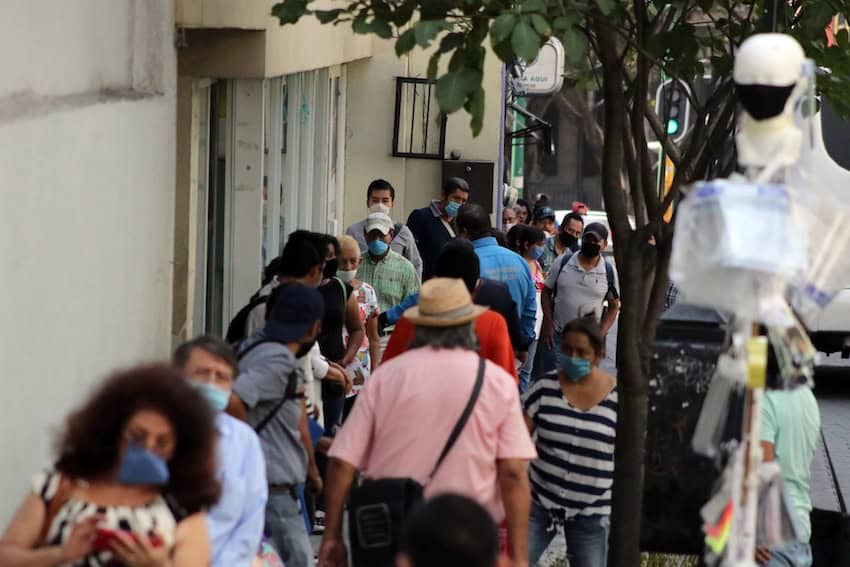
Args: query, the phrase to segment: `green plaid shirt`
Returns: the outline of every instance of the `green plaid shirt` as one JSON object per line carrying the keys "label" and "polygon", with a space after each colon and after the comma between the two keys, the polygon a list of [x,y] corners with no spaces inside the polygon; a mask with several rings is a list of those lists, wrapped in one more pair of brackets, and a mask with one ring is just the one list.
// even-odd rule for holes
{"label": "green plaid shirt", "polygon": [[396,305],[409,295],[419,290],[420,284],[415,270],[411,262],[391,249],[386,256],[376,261],[367,251],[361,257],[361,261],[356,277],[374,288],[378,297],[379,309],[383,312]]}

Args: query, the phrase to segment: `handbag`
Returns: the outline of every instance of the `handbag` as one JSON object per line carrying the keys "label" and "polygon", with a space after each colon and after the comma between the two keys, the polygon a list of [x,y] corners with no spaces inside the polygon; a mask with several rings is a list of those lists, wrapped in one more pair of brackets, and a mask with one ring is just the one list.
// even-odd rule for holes
{"label": "handbag", "polygon": [[[353,488],[350,494],[348,524],[353,566],[358,567],[393,567],[397,553],[402,529],[408,517],[424,501],[424,486],[412,478],[382,478],[378,479],[365,479],[360,485]],[[472,413],[482,387],[486,360],[480,357],[477,374],[471,395],[460,417],[456,423],[426,483],[432,479],[457,440]]]}

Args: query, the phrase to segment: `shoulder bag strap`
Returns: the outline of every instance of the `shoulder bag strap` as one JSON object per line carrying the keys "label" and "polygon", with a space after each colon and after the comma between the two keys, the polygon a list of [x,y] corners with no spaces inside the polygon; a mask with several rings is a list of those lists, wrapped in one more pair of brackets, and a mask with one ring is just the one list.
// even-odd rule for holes
{"label": "shoulder bag strap", "polygon": [[472,392],[464,410],[454,427],[445,446],[442,451],[437,462],[429,476],[429,480],[434,476],[460,435],[471,415],[482,388],[485,368],[485,359],[479,356],[479,362],[476,379]]}
{"label": "shoulder bag strap", "polygon": [[255,433],[259,434],[271,421],[278,413],[286,402],[289,400],[301,397],[295,393],[295,391],[297,384],[297,376],[298,368],[296,368],[288,375],[287,387],[283,397],[267,415],[263,419],[263,420],[254,427]]}
{"label": "shoulder bag strap", "polygon": [[[255,433],[259,434],[270,422],[273,417],[280,411],[286,401],[298,397],[294,392],[295,388],[292,387],[293,379],[293,374],[297,372],[297,368],[288,376],[287,388],[283,397],[268,414],[264,417],[262,421],[254,427]],[[263,344],[270,343],[275,343],[279,342],[269,339],[262,339],[250,345],[246,348],[240,351],[237,356],[237,360],[241,360],[245,356],[253,349]]]}
{"label": "shoulder bag strap", "polygon": [[569,261],[574,254],[569,254],[565,253],[562,257],[562,260],[558,268],[554,282],[554,287],[552,291],[552,295],[553,311],[554,309],[554,305],[558,292],[558,281],[562,272]]}

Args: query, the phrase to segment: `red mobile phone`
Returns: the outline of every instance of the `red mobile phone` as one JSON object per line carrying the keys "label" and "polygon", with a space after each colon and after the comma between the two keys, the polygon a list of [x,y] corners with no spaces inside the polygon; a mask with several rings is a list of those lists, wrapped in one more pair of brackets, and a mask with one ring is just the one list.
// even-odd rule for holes
{"label": "red mobile phone", "polygon": [[[134,541],[139,542],[139,534],[131,531],[121,530],[113,530],[98,528],[97,535],[94,545],[94,551],[106,551],[111,550],[113,541],[117,539],[117,535],[119,532],[130,536]],[[165,543],[157,534],[153,533],[148,536],[150,542],[153,547],[160,547]]]}

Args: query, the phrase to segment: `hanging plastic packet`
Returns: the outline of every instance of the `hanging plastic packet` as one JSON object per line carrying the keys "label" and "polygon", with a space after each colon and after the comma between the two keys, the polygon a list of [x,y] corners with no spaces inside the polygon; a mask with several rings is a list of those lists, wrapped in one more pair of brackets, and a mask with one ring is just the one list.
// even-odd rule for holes
{"label": "hanging plastic packet", "polygon": [[737,435],[729,439],[729,435],[734,429],[729,427],[730,420],[735,425],[742,422],[743,416],[733,417],[731,413],[743,412],[743,397],[746,384],[746,361],[741,357],[736,357],[728,352],[720,355],[715,372],[713,376],[696,425],[691,445],[695,453],[714,459],[722,456],[724,445],[730,441],[740,439],[740,430],[736,431]]}
{"label": "hanging plastic packet", "polygon": [[670,271],[671,278],[693,304],[729,311],[744,319],[750,319],[769,324],[781,316],[787,284],[801,275],[808,266],[808,233],[802,229],[806,226],[792,190],[782,185],[766,184],[762,185],[732,180],[716,180],[695,184],[681,204],[677,217]]}
{"label": "hanging plastic packet", "polygon": [[789,326],[768,326],[767,331],[773,351],[776,368],[771,367],[769,389],[792,389],[802,385],[812,387],[814,383],[814,373],[818,354],[805,330],[797,319],[793,317],[793,324]]}
{"label": "hanging plastic packet", "polygon": [[704,556],[705,564],[710,566],[718,565],[725,554],[727,546],[732,530],[735,512],[734,499],[734,473],[738,457],[734,457],[727,465],[714,487],[712,497],[701,507],[700,514],[703,524],[704,539],[706,548]]}
{"label": "hanging plastic packet", "polygon": [[791,512],[792,509],[785,490],[781,470],[778,464],[774,461],[761,464],[759,468],[759,505],[756,537],[757,547],[772,549],[783,547],[793,542],[800,541],[800,530]]}

